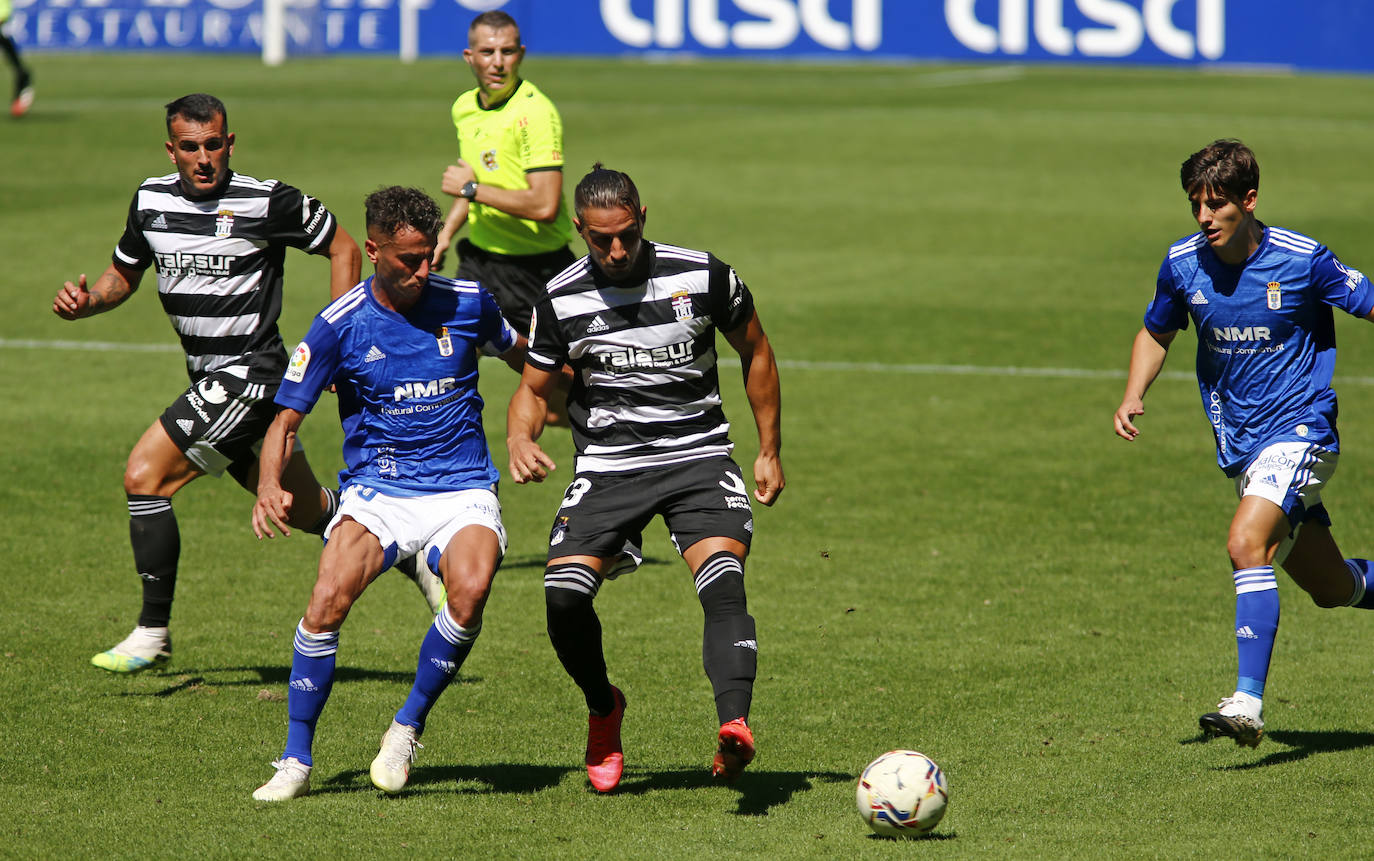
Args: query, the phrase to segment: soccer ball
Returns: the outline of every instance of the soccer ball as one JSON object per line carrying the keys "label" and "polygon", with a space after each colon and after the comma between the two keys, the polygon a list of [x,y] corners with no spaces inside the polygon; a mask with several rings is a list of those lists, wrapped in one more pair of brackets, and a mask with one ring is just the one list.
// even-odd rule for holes
{"label": "soccer ball", "polygon": [[910,750],[893,750],[879,756],[865,768],[858,781],[856,799],[858,811],[870,828],[879,835],[893,837],[919,836],[935,828],[945,813],[948,800],[948,786],[940,767],[924,754]]}

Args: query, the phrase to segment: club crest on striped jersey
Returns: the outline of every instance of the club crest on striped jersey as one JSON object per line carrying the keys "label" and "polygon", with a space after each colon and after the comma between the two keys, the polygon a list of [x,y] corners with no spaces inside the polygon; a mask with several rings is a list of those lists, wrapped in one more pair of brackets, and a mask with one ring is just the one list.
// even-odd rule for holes
{"label": "club crest on striped jersey", "polygon": [[232,210],[219,210],[215,222],[216,227],[215,232],[215,237],[227,237],[231,235],[234,223],[234,214]]}
{"label": "club crest on striped jersey", "polygon": [[692,301],[689,293],[685,290],[673,294],[672,299],[672,305],[676,320],[680,322],[685,322],[693,319]]}
{"label": "club crest on striped jersey", "polygon": [[1267,298],[1267,307],[1271,310],[1280,310],[1282,306],[1282,301],[1281,286],[1280,282],[1272,281],[1267,284],[1266,300]]}
{"label": "club crest on striped jersey", "polygon": [[446,326],[439,329],[436,335],[440,356],[448,357],[453,355],[453,348],[452,339]]}

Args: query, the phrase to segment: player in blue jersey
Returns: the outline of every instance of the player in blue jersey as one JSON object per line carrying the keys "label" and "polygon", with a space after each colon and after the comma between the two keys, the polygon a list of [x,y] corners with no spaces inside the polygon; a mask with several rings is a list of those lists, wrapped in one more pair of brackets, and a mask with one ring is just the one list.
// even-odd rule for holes
{"label": "player in blue jersey", "polygon": [[279,411],[264,440],[253,526],[260,538],[286,531],[293,499],[278,481],[298,428],[324,389],[335,385],[344,435],[340,508],[327,528],[316,583],[305,614],[296,629],[288,695],[289,724],[285,749],[273,778],[252,794],[259,801],[285,800],[308,793],[315,727],[332,687],[340,626],[369,583],[401,557],[421,553],[447,584],[447,601],[422,641],[414,686],[384,736],[370,778],[382,790],[392,794],[403,788],[430,708],[458,672],[481,629],[483,608],[507,542],[495,489],[499,476],[487,449],[477,388],[479,352],[500,356],[518,372],[523,366],[526,341],[505,322],[491,296],[475,283],[433,276],[429,269],[443,215],[433,201],[420,190],[390,186],[366,197],[366,253],[376,273],[323,309],[294,353],[276,398]]}
{"label": "player in blue jersey", "polygon": [[1278,563],[1319,607],[1374,607],[1374,566],[1366,559],[1344,559],[1332,536],[1321,493],[1334,472],[1339,454],[1336,395],[1331,386],[1335,360],[1333,307],[1374,322],[1374,287],[1361,272],[1344,266],[1327,247],[1301,234],[1264,224],[1255,217],[1260,172],[1253,152],[1237,140],[1219,140],[1189,157],[1181,167],[1181,181],[1200,231],[1171,245],[1159,271],[1156,290],[1134,342],[1123,401],[1114,416],[1115,432],[1130,442],[1140,434],[1133,420],[1144,413],[1143,396],[1160,372],[1173,339],[1192,320],[1197,330],[1197,374],[1205,411],[1214,433],[1219,467],[1234,481],[1239,502],[1226,539],[1235,585],[1238,676],[1235,692],[1199,720],[1206,737],[1226,736],[1245,746],[1256,747],[1263,733],[1262,699],[1280,614],[1274,564]]}

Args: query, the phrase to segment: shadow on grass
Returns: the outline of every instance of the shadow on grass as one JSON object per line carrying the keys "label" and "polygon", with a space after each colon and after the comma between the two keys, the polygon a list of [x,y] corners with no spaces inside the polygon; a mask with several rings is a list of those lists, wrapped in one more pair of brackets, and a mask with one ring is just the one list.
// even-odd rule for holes
{"label": "shadow on grass", "polygon": [[[737,795],[736,815],[765,816],[774,807],[787,803],[798,793],[810,791],[816,783],[849,783],[856,775],[830,772],[748,771],[732,786],[714,780],[706,767],[657,770],[628,769],[620,786],[609,796],[644,796],[653,793],[712,788]],[[554,788],[570,774],[584,775],[584,768],[511,763],[490,763],[481,765],[423,766],[415,768],[406,787],[397,799],[448,794],[527,794]],[[312,788],[312,793],[379,792],[370,783],[367,770],[357,769],[342,772]],[[585,792],[594,798],[597,794],[588,785]],[[450,787],[453,782],[459,784],[456,790]]]}
{"label": "shadow on grass", "polygon": [[[143,697],[166,697],[203,687],[215,688],[245,686],[286,685],[289,680],[290,666],[273,665],[206,668],[189,668],[161,672],[151,676],[146,672],[139,676],[144,679],[165,680],[169,685],[156,690],[120,692],[117,696]],[[415,671],[374,670],[352,667],[337,667],[334,682],[377,681],[409,685],[414,681]],[[454,680],[455,684],[473,684],[483,682],[483,676],[463,675]],[[248,678],[223,678],[227,674],[254,674]]]}
{"label": "shadow on grass", "polygon": [[909,841],[940,841],[957,839],[957,832],[941,832],[933,831],[928,833],[906,837],[890,837],[873,833],[868,834],[869,841],[887,843],[897,843]]}
{"label": "shadow on grass", "polygon": [[[1316,754],[1356,750],[1374,746],[1374,733],[1342,730],[1318,731],[1276,730],[1266,734],[1266,738],[1273,742],[1289,746],[1284,750],[1273,751],[1254,761],[1218,767],[1219,771],[1242,771],[1285,764],[1302,760]],[[1207,740],[1201,735],[1184,743],[1200,743]],[[1217,739],[1221,743],[1231,744],[1227,739]]]}

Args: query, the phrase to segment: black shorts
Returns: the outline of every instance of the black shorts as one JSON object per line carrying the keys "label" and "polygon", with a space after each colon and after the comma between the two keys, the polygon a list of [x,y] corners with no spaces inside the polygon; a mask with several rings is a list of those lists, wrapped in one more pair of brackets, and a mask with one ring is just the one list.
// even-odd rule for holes
{"label": "black shorts", "polygon": [[273,400],[277,386],[249,382],[226,371],[213,371],[190,387],[167,408],[160,417],[161,424],[173,442],[200,471],[218,477],[227,467],[235,478],[241,481],[256,462],[258,446],[278,410]]}
{"label": "black shorts", "polygon": [[752,540],[753,522],[749,495],[739,467],[731,458],[714,457],[676,465],[623,473],[584,473],[577,475],[567,489],[551,531],[548,559],[583,555],[609,559],[619,553],[627,540],[639,545],[642,531],[655,515],[662,515],[679,554],[704,538],[723,537],[738,540],[748,547]]}
{"label": "black shorts", "polygon": [[535,304],[546,292],[547,283],[577,259],[567,247],[546,253],[530,255],[507,255],[484,251],[465,238],[456,243],[460,259],[455,278],[479,281],[494,297],[503,315],[519,334],[529,337],[532,311]]}

